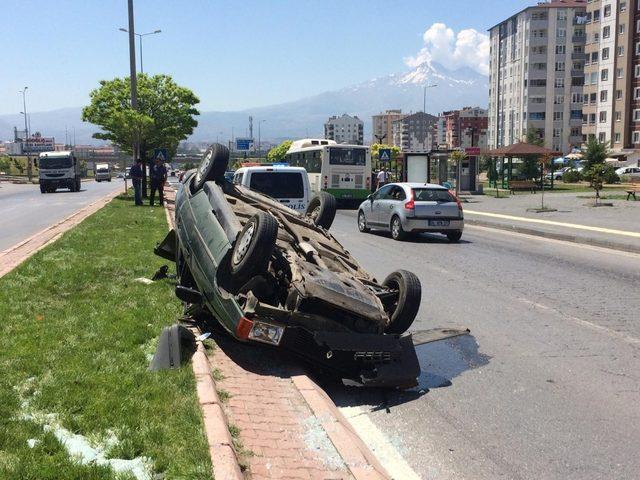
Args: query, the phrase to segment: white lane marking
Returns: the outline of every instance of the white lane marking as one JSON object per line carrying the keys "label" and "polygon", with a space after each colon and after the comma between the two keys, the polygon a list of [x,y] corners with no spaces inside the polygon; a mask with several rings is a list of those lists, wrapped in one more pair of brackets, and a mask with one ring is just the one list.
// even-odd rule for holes
{"label": "white lane marking", "polygon": [[465,214],[469,214],[518,221],[522,222],[558,226],[576,229],[626,236],[637,238],[640,238],[640,232],[636,232],[598,227],[554,221],[550,220],[538,219],[486,212],[482,212],[465,209]]}
{"label": "white lane marking", "polygon": [[492,233],[497,232],[504,235],[517,236],[517,237],[524,236],[532,240],[535,240],[554,243],[573,248],[579,248],[588,249],[599,253],[603,253],[640,259],[640,254],[602,247],[569,241],[545,237],[496,228],[469,224],[465,224],[465,230],[469,229],[473,230],[474,229]]}
{"label": "white lane marking", "polygon": [[420,480],[421,477],[414,471],[396,449],[370,419],[365,411],[359,407],[340,407],[340,410],[374,454],[394,480]]}
{"label": "white lane marking", "polygon": [[564,318],[568,319],[579,325],[581,325],[591,329],[626,342],[632,345],[640,345],[640,339],[612,329],[582,319],[574,316],[563,313],[556,309],[521,297],[518,300],[533,307],[545,310],[549,310]]}

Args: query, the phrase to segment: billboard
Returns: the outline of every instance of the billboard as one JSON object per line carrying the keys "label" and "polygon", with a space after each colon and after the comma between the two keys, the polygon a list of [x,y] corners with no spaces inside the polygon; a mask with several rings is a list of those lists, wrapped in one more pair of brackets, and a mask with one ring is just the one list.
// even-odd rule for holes
{"label": "billboard", "polygon": [[53,151],[55,150],[55,141],[54,137],[31,136],[25,143],[23,149],[25,153],[31,153]]}
{"label": "billboard", "polygon": [[239,151],[247,151],[251,150],[253,143],[253,139],[249,138],[236,138],[236,150]]}

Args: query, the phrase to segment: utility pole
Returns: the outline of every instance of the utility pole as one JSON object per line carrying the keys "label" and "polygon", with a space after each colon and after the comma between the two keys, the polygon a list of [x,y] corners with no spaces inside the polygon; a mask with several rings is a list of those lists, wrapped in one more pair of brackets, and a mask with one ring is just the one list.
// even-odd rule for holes
{"label": "utility pole", "polygon": [[[137,93],[137,80],[136,71],[135,48],[135,34],[134,19],[133,0],[128,0],[128,27],[129,45],[130,67],[130,79],[131,101],[131,106],[133,110],[138,110]],[[136,159],[141,157],[139,147],[139,133],[136,127],[135,138],[133,144],[133,158],[135,163]],[[146,159],[142,157],[142,167],[143,171],[142,180],[142,196],[146,199]]]}
{"label": "utility pole", "polygon": [[26,91],[28,88],[26,85],[20,93],[22,93],[23,101],[23,109],[25,130],[24,149],[27,156],[27,172],[29,183],[32,179],[32,167],[28,149],[29,133],[26,104]]}
{"label": "utility pole", "polygon": [[437,84],[434,84],[430,85],[425,85],[423,88],[423,113],[426,113],[426,92],[427,88],[433,88],[438,86]]}
{"label": "utility pole", "polygon": [[261,119],[263,120],[259,120],[258,125],[258,156],[260,159],[261,155],[261,124],[267,120]]}
{"label": "utility pole", "polygon": [[[141,70],[140,71],[141,74],[144,73],[143,66],[143,45],[142,38],[145,36],[157,34],[161,33],[161,29],[159,29],[152,32],[142,33],[144,34],[135,33],[134,31],[134,35],[138,36],[139,40],[140,63]],[[124,28],[121,28],[118,30],[128,33],[130,31]]]}

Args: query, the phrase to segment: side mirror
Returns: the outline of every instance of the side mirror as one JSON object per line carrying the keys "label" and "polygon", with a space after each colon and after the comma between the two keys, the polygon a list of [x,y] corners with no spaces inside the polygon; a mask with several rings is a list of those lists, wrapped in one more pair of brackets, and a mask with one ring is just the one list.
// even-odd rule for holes
{"label": "side mirror", "polygon": [[367,199],[368,200],[373,201],[373,196],[374,195],[370,194],[366,197]]}

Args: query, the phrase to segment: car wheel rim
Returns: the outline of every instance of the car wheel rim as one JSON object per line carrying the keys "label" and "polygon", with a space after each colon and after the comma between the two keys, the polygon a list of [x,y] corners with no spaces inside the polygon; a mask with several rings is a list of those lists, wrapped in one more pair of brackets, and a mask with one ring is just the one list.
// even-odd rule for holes
{"label": "car wheel rim", "polygon": [[233,264],[238,265],[244,258],[249,248],[249,246],[252,240],[255,229],[255,223],[252,223],[244,232],[240,239],[236,249],[235,250],[233,256]]}
{"label": "car wheel rim", "polygon": [[392,234],[394,237],[398,237],[400,232],[400,226],[398,221],[397,219],[393,221],[392,228]]}
{"label": "car wheel rim", "polygon": [[315,208],[314,208],[311,213],[310,216],[313,221],[314,221],[319,217],[320,211],[320,206],[319,206]]}
{"label": "car wheel rim", "polygon": [[361,213],[359,217],[359,226],[360,230],[363,230],[366,226],[366,224],[364,214]]}

